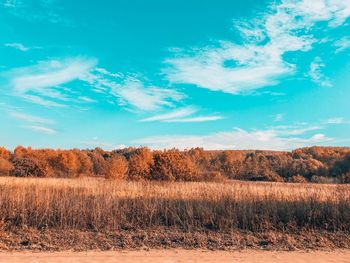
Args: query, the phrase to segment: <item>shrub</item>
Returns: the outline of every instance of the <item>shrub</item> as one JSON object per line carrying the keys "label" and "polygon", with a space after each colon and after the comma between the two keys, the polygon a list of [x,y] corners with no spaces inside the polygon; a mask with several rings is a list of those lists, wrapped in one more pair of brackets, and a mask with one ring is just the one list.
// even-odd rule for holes
{"label": "shrub", "polygon": [[197,181],[199,178],[199,172],[196,166],[189,156],[182,152],[178,150],[173,149],[171,150],[163,151],[159,151],[154,153],[154,164],[152,167],[151,175],[151,179],[155,180],[174,181]]}
{"label": "shrub", "polygon": [[6,160],[9,160],[11,157],[11,152],[6,149],[7,148],[1,147],[0,148],[0,158],[2,158]]}
{"label": "shrub", "polygon": [[106,174],[107,166],[107,162],[103,157],[100,152],[96,151],[91,151],[93,152],[89,152],[88,154],[92,162],[93,173],[97,176],[103,176]]}
{"label": "shrub", "polygon": [[115,156],[109,159],[108,159],[106,172],[105,177],[108,179],[125,179],[128,171],[128,163],[124,157],[120,155],[115,155]]}
{"label": "shrub", "polygon": [[130,156],[128,160],[129,164],[129,168],[128,175],[129,179],[133,180],[148,179],[150,178],[151,168],[154,163],[153,156],[152,152],[147,148],[139,148],[134,151]]}
{"label": "shrub", "polygon": [[18,177],[48,177],[53,174],[48,165],[33,158],[29,157],[18,157],[13,161],[14,169],[11,170],[11,175]]}
{"label": "shrub", "polygon": [[0,157],[0,175],[3,176],[7,176],[9,175],[11,170],[13,169],[13,165],[7,160],[3,158]]}
{"label": "shrub", "polygon": [[77,171],[78,175],[91,175],[93,172],[93,164],[89,156],[86,152],[78,150],[74,150],[76,157],[77,155],[78,162],[78,166]]}
{"label": "shrub", "polygon": [[78,174],[79,165],[79,161],[76,155],[73,151],[63,151],[58,153],[58,155],[54,157],[51,161],[51,163],[54,168],[56,173],[61,177],[76,177]]}

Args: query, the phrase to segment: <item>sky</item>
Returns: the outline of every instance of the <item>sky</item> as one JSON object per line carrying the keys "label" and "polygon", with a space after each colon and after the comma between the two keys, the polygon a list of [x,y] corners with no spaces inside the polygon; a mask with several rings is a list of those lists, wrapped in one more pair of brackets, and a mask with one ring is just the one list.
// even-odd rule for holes
{"label": "sky", "polygon": [[12,149],[18,145],[40,148],[91,148],[100,147],[107,150],[132,146],[147,146],[153,149],[202,147],[206,149],[242,149],[287,150],[314,145],[327,146],[350,146],[350,0],[179,0],[173,1],[145,0],[0,0],[0,145]]}

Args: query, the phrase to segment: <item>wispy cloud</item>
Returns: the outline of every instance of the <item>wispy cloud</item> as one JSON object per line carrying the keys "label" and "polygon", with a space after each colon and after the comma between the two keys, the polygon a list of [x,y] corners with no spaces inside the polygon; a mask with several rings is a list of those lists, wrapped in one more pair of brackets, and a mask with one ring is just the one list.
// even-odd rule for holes
{"label": "wispy cloud", "polygon": [[[65,26],[72,26],[74,23],[68,18],[61,14],[60,5],[57,4],[55,0],[25,0],[27,1],[21,0],[0,0],[0,7],[4,7],[6,11],[15,16],[28,21],[33,22],[48,22],[54,24],[59,24]],[[35,9],[30,8],[35,5]]]}
{"label": "wispy cloud", "polygon": [[86,74],[90,71],[92,67],[96,65],[96,60],[80,58],[73,58],[75,59],[59,60],[54,60],[42,62],[37,65],[33,67],[24,68],[16,70],[13,73],[18,75],[12,81],[13,86],[17,92],[24,93],[29,90],[33,91],[34,90],[40,92],[45,92],[45,89],[52,87],[56,87],[62,84],[70,82],[76,79],[82,78],[84,74]]}
{"label": "wispy cloud", "polygon": [[169,122],[186,123],[205,122],[211,121],[215,121],[223,119],[223,117],[218,115],[215,115],[211,116],[201,116],[185,118],[171,119],[165,121],[165,122]]}
{"label": "wispy cloud", "polygon": [[55,131],[54,129],[42,126],[28,125],[30,126],[21,126],[24,128],[29,129],[33,131],[46,134],[51,135],[55,134],[56,133],[56,129]]}
{"label": "wispy cloud", "polygon": [[7,43],[5,44],[4,45],[4,46],[14,48],[21,51],[25,52],[29,50],[30,48],[23,45],[24,44],[18,43]]}
{"label": "wispy cloud", "polygon": [[344,37],[334,43],[334,45],[337,49],[336,48],[336,53],[339,53],[346,50],[350,48],[350,37]]}
{"label": "wispy cloud", "polygon": [[20,120],[27,122],[43,124],[53,124],[54,122],[53,120],[47,119],[32,115],[21,112],[11,111],[9,113],[12,117],[17,119]]}
{"label": "wispy cloud", "polygon": [[147,118],[140,120],[143,122],[160,121],[164,121],[176,119],[189,116],[197,112],[197,109],[193,107],[188,107],[179,109],[166,113],[157,115]]}
{"label": "wispy cloud", "polygon": [[322,70],[325,66],[325,65],[320,57],[316,57],[311,63],[308,75],[309,75],[312,81],[319,85],[323,87],[332,87],[333,85],[327,77],[323,74]]}
{"label": "wispy cloud", "polygon": [[120,98],[122,104],[126,103],[136,107],[141,110],[151,111],[156,110],[165,106],[169,107],[174,105],[172,101],[177,101],[181,100],[184,96],[183,94],[174,90],[170,89],[166,89],[155,87],[145,87],[143,82],[136,79],[130,79],[126,81],[121,85],[116,86],[112,89],[113,93]]}
{"label": "wispy cloud", "polygon": [[148,122],[157,121],[173,123],[177,122],[178,123],[184,123],[203,122],[214,121],[218,120],[223,119],[223,117],[218,115],[206,116],[192,116],[198,112],[198,109],[194,107],[184,107],[186,108],[181,108],[173,111],[157,115],[140,120],[142,122]]}
{"label": "wispy cloud", "polygon": [[74,81],[79,82],[84,86],[89,88],[89,91],[106,95],[99,98],[109,103],[113,100],[117,102],[120,106],[129,107],[140,110],[147,111],[153,111],[168,107],[174,107],[175,103],[183,99],[185,95],[177,90],[168,88],[162,88],[148,84],[148,80],[143,80],[139,77],[131,74],[127,75],[120,73],[111,73],[102,68],[98,68],[96,59],[80,57],[74,57],[72,58],[42,61],[32,66],[14,69],[3,73],[0,75],[5,81],[5,85],[11,90],[11,94],[36,104],[48,107],[64,107],[73,103],[93,103],[97,101],[86,95],[87,91],[83,89],[73,90],[66,85]]}
{"label": "wispy cloud", "polygon": [[51,107],[60,107],[65,106],[61,103],[70,99],[64,94],[64,90],[59,88],[59,86],[82,78],[86,74],[96,65],[96,60],[83,58],[70,58],[63,60],[52,60],[39,62],[38,64],[32,66],[14,69],[4,73],[1,76],[7,80],[6,86],[9,86],[13,95],[21,97],[26,100],[41,105]]}
{"label": "wispy cloud", "polygon": [[101,141],[96,137],[90,140],[81,141],[80,144],[81,144],[88,147],[93,148],[99,147],[103,149],[108,150],[122,149],[127,147],[126,145],[122,144],[117,144],[105,141]]}
{"label": "wispy cloud", "polygon": [[274,115],[273,119],[275,122],[279,122],[283,120],[284,118],[284,114],[280,113],[275,115]]}
{"label": "wispy cloud", "polygon": [[193,84],[199,87],[233,94],[244,93],[263,87],[277,84],[282,77],[291,75],[297,71],[296,65],[285,59],[285,54],[298,51],[305,52],[311,50],[317,39],[311,32],[317,22],[326,22],[330,28],[342,25],[350,15],[350,2],[335,0],[317,0],[313,1],[305,0],[286,0],[279,4],[271,6],[270,10],[262,18],[250,21],[236,22],[236,29],[242,34],[242,44],[221,41],[218,48],[208,47],[195,49],[186,53],[182,52],[177,52],[174,57],[164,61],[170,66],[164,70],[167,75],[168,80],[174,83],[184,83]]}
{"label": "wispy cloud", "polygon": [[127,75],[120,73],[112,73],[102,68],[97,68],[89,72],[91,73],[83,79],[92,86],[93,86],[96,92],[98,92],[110,95],[118,99],[118,104],[121,106],[130,106],[136,109],[146,111],[151,111],[158,110],[164,107],[173,107],[175,103],[183,99],[186,95],[174,89],[164,88],[159,87],[149,84],[147,80],[142,80],[142,78],[131,74]]}
{"label": "wispy cloud", "polygon": [[6,8],[13,8],[17,7],[19,2],[21,3],[21,1],[15,0],[2,0],[4,1],[0,2],[0,5]]}
{"label": "wispy cloud", "polygon": [[350,121],[345,119],[346,118],[340,117],[332,117],[334,118],[330,118],[323,122],[326,124],[350,124]]}
{"label": "wispy cloud", "polygon": [[[295,148],[318,144],[326,143],[334,140],[321,133],[315,133],[309,135],[308,131],[312,130],[305,127],[296,127],[285,128],[274,127],[264,130],[253,130],[249,131],[238,128],[228,132],[219,132],[203,136],[197,135],[179,135],[161,136],[149,137],[135,141],[135,144],[145,145],[155,149],[173,148],[174,147],[181,149],[195,147],[202,147],[206,149],[216,150],[221,149],[250,149],[273,150],[290,150]],[[300,133],[301,129],[305,132]]]}

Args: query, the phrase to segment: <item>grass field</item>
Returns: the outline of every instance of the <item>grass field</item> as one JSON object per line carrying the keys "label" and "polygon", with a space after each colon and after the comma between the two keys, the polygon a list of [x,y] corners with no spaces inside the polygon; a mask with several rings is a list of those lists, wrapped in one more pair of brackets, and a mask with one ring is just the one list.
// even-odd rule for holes
{"label": "grass field", "polygon": [[[14,239],[24,246],[32,243],[31,238],[40,241],[40,236],[47,241],[54,234],[59,241],[59,233],[65,232],[67,237],[79,232],[87,236],[99,233],[109,233],[111,239],[117,234],[129,235],[133,232],[141,241],[130,237],[132,245],[156,244],[164,239],[165,244],[188,243],[185,238],[192,238],[192,244],[197,235],[205,235],[207,245],[209,238],[229,240],[235,235],[237,245],[240,242],[247,243],[247,236],[261,237],[269,233],[281,238],[285,235],[299,235],[304,233],[305,239],[319,236],[328,238],[330,246],[340,247],[349,246],[348,234],[350,230],[350,187],[345,185],[331,185],[264,183],[229,181],[217,183],[168,183],[112,181],[92,178],[78,179],[48,179],[1,177],[0,182],[0,212],[1,228],[4,236],[0,240],[8,247]],[[106,247],[124,247],[113,243]],[[244,242],[237,239],[244,235]],[[159,234],[159,241],[153,236]]]}

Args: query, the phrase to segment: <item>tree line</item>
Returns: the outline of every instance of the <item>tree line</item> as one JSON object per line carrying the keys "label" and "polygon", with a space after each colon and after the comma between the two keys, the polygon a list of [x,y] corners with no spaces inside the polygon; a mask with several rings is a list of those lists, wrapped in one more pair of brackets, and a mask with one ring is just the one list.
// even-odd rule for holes
{"label": "tree line", "polygon": [[212,181],[228,179],[259,181],[333,183],[350,183],[350,148],[342,147],[310,147],[297,149],[290,152],[264,151],[255,150],[249,151],[234,150],[216,151],[208,151],[201,148],[195,148],[183,151],[175,149],[153,151],[145,147],[137,148],[129,148],[111,151],[106,151],[100,148],[89,150],[74,149],[70,150],[54,149],[35,149],[18,146],[12,152],[0,146],[0,176],[30,177],[53,177],[72,178],[84,176],[95,176],[110,179],[143,180],[176,181]]}

